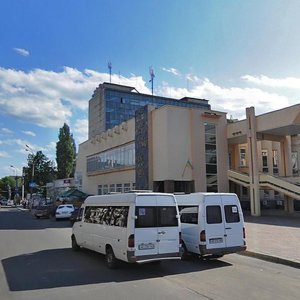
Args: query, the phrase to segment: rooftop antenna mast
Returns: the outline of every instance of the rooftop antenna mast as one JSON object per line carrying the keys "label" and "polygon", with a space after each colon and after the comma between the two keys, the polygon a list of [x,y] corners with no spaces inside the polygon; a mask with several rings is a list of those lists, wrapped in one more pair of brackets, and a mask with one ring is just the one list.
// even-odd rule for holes
{"label": "rooftop antenna mast", "polygon": [[149,69],[149,71],[151,79],[148,81],[152,83],[151,84],[152,95],[153,97],[153,90],[154,76],[155,78],[153,67],[152,69],[152,65]]}
{"label": "rooftop antenna mast", "polygon": [[108,65],[108,66],[110,77],[110,84],[111,82],[111,72],[112,68],[112,64],[109,60]]}

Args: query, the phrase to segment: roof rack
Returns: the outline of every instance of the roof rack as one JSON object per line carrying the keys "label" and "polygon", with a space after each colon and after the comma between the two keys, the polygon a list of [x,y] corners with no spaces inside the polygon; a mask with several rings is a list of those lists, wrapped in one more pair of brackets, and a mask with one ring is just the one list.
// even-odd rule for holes
{"label": "roof rack", "polygon": [[130,190],[126,192],[124,193],[153,193],[153,191],[151,190]]}

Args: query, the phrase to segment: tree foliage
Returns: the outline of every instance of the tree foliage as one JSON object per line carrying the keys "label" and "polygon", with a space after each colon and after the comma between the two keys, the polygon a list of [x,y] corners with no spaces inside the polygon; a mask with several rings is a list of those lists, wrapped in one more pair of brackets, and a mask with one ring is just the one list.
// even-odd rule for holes
{"label": "tree foliage", "polygon": [[[35,154],[29,154],[27,160],[28,166],[23,168],[25,187],[26,191],[31,191],[33,190],[29,187],[30,182],[34,182],[38,186],[37,189],[40,192],[44,192],[47,183],[53,181],[56,176],[56,172],[55,163],[47,158],[42,152],[43,151],[39,151]],[[34,187],[33,191],[37,191]]]}
{"label": "tree foliage", "polygon": [[14,178],[10,176],[7,176],[0,179],[0,192],[1,196],[5,197],[7,200],[9,197],[9,188],[10,186],[10,190],[13,191],[16,185],[16,182]]}
{"label": "tree foliage", "polygon": [[60,179],[72,177],[74,176],[76,159],[76,149],[75,142],[73,136],[70,132],[69,126],[65,123],[61,129],[60,127],[59,133],[59,137],[58,135],[59,140],[56,145],[56,150],[57,172],[57,178]]}

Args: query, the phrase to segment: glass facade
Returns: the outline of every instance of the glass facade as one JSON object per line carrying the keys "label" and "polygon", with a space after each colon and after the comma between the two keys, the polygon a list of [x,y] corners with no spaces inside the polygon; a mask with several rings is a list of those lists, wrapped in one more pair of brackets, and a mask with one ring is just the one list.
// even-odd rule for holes
{"label": "glass facade", "polygon": [[217,192],[218,190],[217,175],[217,158],[216,137],[216,125],[211,123],[204,123],[205,131],[205,145],[206,167],[206,176],[207,192]]}
{"label": "glass facade", "polygon": [[122,122],[132,118],[135,116],[135,111],[140,108],[146,105],[151,105],[157,108],[166,105],[206,109],[210,109],[210,105],[208,103],[202,102],[197,103],[155,96],[136,93],[113,90],[109,89],[105,89],[105,127],[106,130],[110,129],[117,125],[121,124]]}
{"label": "glass facade", "polygon": [[112,170],[127,167],[135,167],[135,143],[131,143],[123,146],[106,151],[87,157],[87,173],[92,172]]}

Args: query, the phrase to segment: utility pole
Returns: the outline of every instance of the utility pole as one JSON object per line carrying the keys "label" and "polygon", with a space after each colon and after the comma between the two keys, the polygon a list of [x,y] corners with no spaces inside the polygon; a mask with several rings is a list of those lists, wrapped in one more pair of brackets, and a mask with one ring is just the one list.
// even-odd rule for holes
{"label": "utility pole", "polygon": [[153,97],[153,91],[154,77],[155,77],[153,67],[152,69],[152,65],[149,69],[149,71],[151,79],[148,81],[152,83],[151,84],[152,95]]}
{"label": "utility pole", "polygon": [[25,146],[26,146],[25,150],[31,152],[32,156],[33,154],[32,167],[32,174],[31,178],[30,187],[31,199],[32,197],[33,192],[34,180],[34,171],[35,165],[34,167],[35,154],[32,148],[26,144]]}
{"label": "utility pole", "polygon": [[108,65],[108,66],[110,77],[110,84],[111,82],[111,76],[112,72],[111,74],[112,70],[112,64],[109,60]]}

